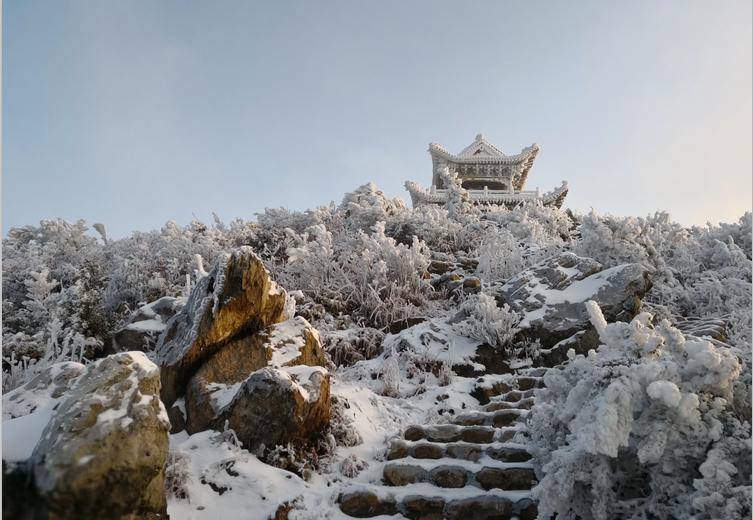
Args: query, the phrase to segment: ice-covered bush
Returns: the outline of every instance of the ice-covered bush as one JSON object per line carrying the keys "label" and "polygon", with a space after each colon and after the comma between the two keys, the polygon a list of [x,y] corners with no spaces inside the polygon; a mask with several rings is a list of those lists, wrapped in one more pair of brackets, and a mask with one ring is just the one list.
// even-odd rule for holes
{"label": "ice-covered bush", "polygon": [[493,296],[482,293],[470,297],[461,305],[460,312],[464,315],[464,319],[454,324],[453,328],[457,334],[484,342],[501,351],[505,351],[510,345],[520,318],[507,304],[499,307]]}
{"label": "ice-covered bush", "polygon": [[345,226],[350,229],[368,231],[378,222],[385,222],[390,216],[404,212],[407,208],[401,199],[389,199],[372,182],[361,186],[352,192],[346,194],[337,210],[337,214],[342,220]]}
{"label": "ice-covered bush", "polygon": [[498,226],[507,230],[519,241],[537,245],[541,247],[556,244],[560,245],[569,240],[575,223],[568,213],[556,207],[544,206],[537,203],[528,203],[519,205],[511,209],[500,207],[494,208],[484,214],[485,219],[495,222]]}
{"label": "ice-covered bush", "polygon": [[323,337],[323,345],[331,360],[336,366],[351,365],[359,361],[376,357],[382,352],[382,344],[385,334],[380,330],[368,327],[351,327],[344,330],[327,331]]}
{"label": "ice-covered bush", "polygon": [[380,377],[382,381],[382,395],[393,397],[398,397],[400,394],[400,382],[402,377],[398,360],[398,356],[393,347],[388,356],[385,357],[380,368]]}
{"label": "ice-covered bush", "polygon": [[449,216],[446,208],[432,205],[423,205],[409,211],[399,212],[389,217],[386,221],[386,234],[400,243],[407,245],[411,244],[415,236],[434,251],[445,253],[452,253],[461,249],[460,245],[464,240],[464,225]]}
{"label": "ice-covered bush", "polygon": [[522,253],[515,238],[506,229],[499,229],[496,233],[491,233],[478,249],[478,266],[476,272],[483,281],[488,283],[506,280],[523,270],[526,266]]}
{"label": "ice-covered bush", "polygon": [[419,313],[430,289],[423,277],[429,263],[428,248],[416,238],[409,247],[385,235],[384,222],[377,222],[371,233],[344,231],[334,235],[322,225],[312,226],[300,235],[290,230],[289,234],[296,245],[288,248],[288,262],[278,270],[283,285],[301,290],[308,298],[322,305],[332,314],[348,313],[363,326],[384,328],[394,321],[404,319]]}
{"label": "ice-covered bush", "polygon": [[630,323],[607,324],[596,304],[588,301],[592,322],[603,344],[585,357],[570,354],[570,362],[560,369],[551,369],[545,376],[546,388],[537,392],[529,428],[541,481],[537,489],[540,517],[577,518],[742,518],[750,514],[750,424],[741,422],[729,405],[734,383],[740,373],[740,363],[730,350],[702,339],[686,338],[666,322],[653,326],[649,313],[642,313]]}
{"label": "ice-covered bush", "polygon": [[60,220],[45,220],[37,227],[31,226],[11,230],[3,245],[3,364],[10,377],[3,378],[3,389],[8,390],[24,382],[55,361],[82,361],[95,355],[101,346],[111,322],[105,311],[103,303],[103,290],[105,282],[105,264],[104,245],[87,234],[88,228],[82,220],[72,224]]}

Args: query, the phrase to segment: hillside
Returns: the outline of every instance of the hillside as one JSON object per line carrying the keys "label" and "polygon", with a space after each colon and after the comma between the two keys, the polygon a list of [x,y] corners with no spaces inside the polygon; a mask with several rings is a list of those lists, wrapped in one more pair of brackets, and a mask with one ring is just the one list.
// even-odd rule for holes
{"label": "hillside", "polygon": [[751,212],[735,223],[684,228],[664,213],[626,218],[571,211],[533,203],[509,209],[471,205],[459,184],[450,190],[446,205],[410,208],[368,184],[346,195],[340,203],[301,212],[270,208],[251,221],[177,224],[115,240],[108,239],[104,225],[56,220],[11,230],[3,241],[3,512],[6,517],[117,518],[266,518],[314,519],[359,517],[412,518],[748,518],[751,513]]}

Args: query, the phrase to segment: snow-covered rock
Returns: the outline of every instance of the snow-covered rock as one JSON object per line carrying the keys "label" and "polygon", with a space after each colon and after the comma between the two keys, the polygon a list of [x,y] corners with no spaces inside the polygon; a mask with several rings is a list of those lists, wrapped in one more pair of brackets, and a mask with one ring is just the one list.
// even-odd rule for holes
{"label": "snow-covered rock", "polygon": [[580,331],[590,328],[589,319],[584,302],[591,300],[596,301],[609,321],[630,319],[640,310],[640,298],[651,288],[647,269],[638,264],[624,264],[602,270],[602,265],[592,259],[580,257],[568,251],[549,258],[527,269],[500,286],[491,288],[500,304],[506,303],[523,317],[519,325],[521,331],[517,339],[539,340],[543,348],[548,348]]}
{"label": "snow-covered rock", "polygon": [[325,368],[302,366],[279,368],[264,368],[253,373],[241,384],[229,403],[223,407],[213,426],[217,429],[222,429],[227,421],[228,428],[233,429],[245,449],[254,450],[262,444],[269,448],[290,443],[299,444],[308,440],[328,424],[330,416],[330,386],[329,375]]}
{"label": "snow-covered rock", "polygon": [[[6,434],[5,421],[22,417],[39,411],[46,408],[52,408],[56,406],[76,379],[85,371],[85,365],[75,362],[60,362],[48,367],[27,383],[3,395],[2,401],[3,433]],[[3,450],[5,455],[6,448],[4,443]]]}
{"label": "snow-covered rock", "polygon": [[[118,518],[134,515],[159,515],[167,512],[164,492],[164,466],[167,455],[169,422],[159,396],[159,368],[140,352],[128,352],[107,357],[88,366],[71,387],[60,399],[57,408],[45,414],[50,419],[44,428],[26,467],[33,473],[33,487],[24,491],[39,498],[26,501],[16,512],[23,511],[36,517],[77,518],[111,517]],[[79,372],[78,367],[64,366],[57,371],[58,376],[64,373],[75,374]],[[40,414],[36,411],[9,423]],[[31,389],[31,396],[42,394]]]}
{"label": "snow-covered rock", "polygon": [[140,307],[132,314],[125,326],[113,333],[110,349],[111,353],[126,351],[149,351],[153,350],[161,333],[165,330],[168,321],[183,308],[186,302],[186,298],[165,296],[155,301]]}
{"label": "snow-covered rock", "polygon": [[170,320],[156,347],[156,358],[161,370],[162,385],[162,399],[168,407],[184,393],[187,382],[193,372],[222,347],[225,342],[242,334],[247,335],[284,320],[287,296],[285,291],[269,278],[269,274],[262,262],[249,247],[242,247],[229,255],[225,255],[218,260],[209,274],[198,281],[182,311]]}
{"label": "snow-covered rock", "polygon": [[228,404],[244,380],[253,372],[269,365],[276,367],[301,365],[324,366],[326,361],[317,331],[303,317],[296,317],[289,320],[270,326],[256,334],[228,342],[192,376],[187,386],[185,399],[187,420],[186,429],[190,434],[207,429],[224,406]]}

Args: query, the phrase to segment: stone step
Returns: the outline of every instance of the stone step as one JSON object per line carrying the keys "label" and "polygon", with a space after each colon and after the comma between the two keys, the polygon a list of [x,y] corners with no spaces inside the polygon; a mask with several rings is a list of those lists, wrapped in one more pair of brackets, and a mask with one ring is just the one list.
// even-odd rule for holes
{"label": "stone step", "polygon": [[536,368],[525,369],[519,372],[526,376],[542,378],[546,373],[548,369],[547,367],[534,367]]}
{"label": "stone step", "polygon": [[442,464],[434,466],[427,466],[405,462],[387,462],[383,469],[383,481],[390,486],[402,486],[419,483],[429,483],[441,488],[462,488],[466,486],[473,486],[480,487],[486,490],[494,489],[511,490],[529,490],[536,485],[536,479],[534,471],[531,467],[497,466],[484,466],[479,469],[474,465],[467,466],[448,464]]}
{"label": "stone step", "polygon": [[542,388],[545,386],[543,377],[522,376],[524,377],[517,377],[515,385],[517,389],[522,391],[531,390],[535,388]]}
{"label": "stone step", "polygon": [[524,398],[513,402],[503,401],[493,401],[481,408],[485,411],[492,412],[500,410],[521,409],[530,410],[536,402],[532,396],[528,398]]}
{"label": "stone step", "polygon": [[438,489],[436,494],[419,493],[412,493],[396,496],[368,489],[359,489],[343,492],[338,499],[341,511],[348,516],[359,518],[367,518],[382,515],[393,515],[400,514],[409,519],[416,520],[444,519],[449,520],[509,520],[516,517],[522,520],[534,520],[537,515],[536,503],[530,497],[518,498],[513,494],[504,495],[488,493],[465,495],[457,497],[449,495],[446,491]]}
{"label": "stone step", "polygon": [[532,389],[523,391],[517,390],[512,390],[508,392],[497,395],[490,398],[490,402],[500,402],[515,403],[520,401],[524,399],[533,398],[534,396],[534,390]]}
{"label": "stone step", "polygon": [[496,411],[477,411],[466,413],[459,415],[452,420],[453,423],[463,426],[491,426],[496,428],[508,426],[525,419],[529,411],[522,409],[504,409]]}
{"label": "stone step", "polygon": [[503,462],[525,462],[531,459],[531,455],[522,445],[511,443],[476,444],[463,442],[451,443],[434,443],[425,441],[407,442],[401,439],[393,439],[389,446],[386,457],[389,461],[407,458],[434,460],[444,458],[451,458],[476,462],[484,456]]}
{"label": "stone step", "polygon": [[515,390],[520,391],[532,390],[536,388],[541,388],[545,386],[544,380],[542,376],[525,375],[504,375],[499,377],[488,376],[484,376],[478,379],[471,393],[481,404],[487,404],[489,400],[495,396],[508,393]]}
{"label": "stone step", "polygon": [[521,422],[510,426],[493,427],[489,426],[464,426],[453,424],[444,424],[425,426],[414,425],[407,428],[404,433],[405,440],[412,441],[426,440],[431,442],[448,443],[461,441],[478,444],[488,444],[495,441],[504,442],[512,441],[516,433],[525,430],[525,426]]}

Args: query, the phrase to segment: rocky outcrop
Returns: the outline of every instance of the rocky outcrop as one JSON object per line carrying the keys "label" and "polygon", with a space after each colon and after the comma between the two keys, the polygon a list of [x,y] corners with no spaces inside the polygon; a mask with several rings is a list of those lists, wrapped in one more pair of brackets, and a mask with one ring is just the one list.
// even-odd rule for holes
{"label": "rocky outcrop", "polygon": [[268,447],[290,443],[299,444],[308,440],[316,433],[322,430],[330,420],[330,388],[329,375],[323,367],[295,366],[284,369],[264,368],[253,373],[241,384],[231,400],[214,421],[213,426],[221,430],[225,425],[234,430],[238,438],[246,449],[253,450],[263,444]]}
{"label": "rocky outcrop", "polygon": [[228,342],[192,376],[187,386],[185,399],[187,419],[186,428],[189,434],[207,429],[221,410],[234,396],[234,390],[255,371],[268,366],[278,367],[299,365],[320,366],[326,365],[326,361],[317,331],[304,318],[296,317],[289,320],[270,326],[256,334]]}
{"label": "rocky outcrop", "polygon": [[286,292],[272,281],[261,260],[246,246],[218,260],[209,274],[201,279],[193,290],[183,310],[172,319],[160,337],[156,350],[156,358],[161,370],[162,384],[162,399],[168,408],[182,395],[189,379],[198,368],[230,341],[249,336],[269,325],[283,321],[285,313]]}
{"label": "rocky outcrop", "polygon": [[126,351],[150,351],[154,349],[160,334],[165,330],[168,321],[183,308],[186,302],[186,298],[178,298],[166,296],[139,308],[130,316],[126,325],[114,333],[106,352],[108,354]]}
{"label": "rocky outcrop", "polygon": [[598,303],[608,321],[631,319],[640,309],[641,299],[651,286],[647,270],[639,264],[625,264],[606,269],[593,259],[580,257],[572,253],[566,252],[552,257],[522,272],[503,285],[491,289],[500,305],[505,303],[522,316],[520,327],[521,331],[516,338],[517,342],[538,340],[544,348],[551,348],[560,341],[570,337],[578,332],[590,329],[590,324],[584,301],[593,300]]}
{"label": "rocky outcrop", "polygon": [[45,428],[29,461],[36,495],[41,499],[28,504],[35,509],[36,517],[71,518],[157,518],[166,516],[166,504],[164,492],[164,468],[167,455],[169,422],[159,397],[160,383],[158,367],[139,352],[129,352],[110,356],[90,365],[71,388]]}

